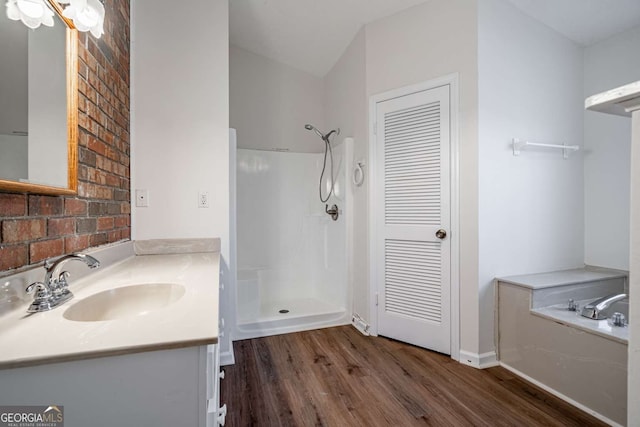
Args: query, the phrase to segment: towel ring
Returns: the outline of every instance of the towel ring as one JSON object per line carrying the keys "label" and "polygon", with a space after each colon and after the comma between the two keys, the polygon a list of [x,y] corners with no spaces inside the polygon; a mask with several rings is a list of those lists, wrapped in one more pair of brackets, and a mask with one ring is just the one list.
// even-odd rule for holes
{"label": "towel ring", "polygon": [[359,187],[363,184],[364,180],[364,169],[363,171],[364,162],[360,161],[358,161],[355,166],[353,170],[352,179],[353,184],[358,187]]}

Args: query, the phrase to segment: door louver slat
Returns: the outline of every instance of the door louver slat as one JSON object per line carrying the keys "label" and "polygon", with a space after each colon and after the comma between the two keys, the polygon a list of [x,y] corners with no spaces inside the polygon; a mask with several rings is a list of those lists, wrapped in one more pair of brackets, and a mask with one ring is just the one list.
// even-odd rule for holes
{"label": "door louver slat", "polygon": [[431,103],[392,112],[385,114],[385,162],[384,166],[385,180],[385,223],[391,225],[436,225],[440,223],[440,200],[437,196],[441,193],[440,170],[440,102]]}
{"label": "door louver slat", "polygon": [[388,312],[434,322],[441,322],[441,253],[439,243],[433,242],[394,240],[385,240],[385,310]]}

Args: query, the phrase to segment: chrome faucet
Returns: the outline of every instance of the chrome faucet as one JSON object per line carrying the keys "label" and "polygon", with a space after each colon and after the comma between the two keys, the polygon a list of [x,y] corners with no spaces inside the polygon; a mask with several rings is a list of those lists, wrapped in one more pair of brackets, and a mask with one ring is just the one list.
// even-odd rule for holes
{"label": "chrome faucet", "polygon": [[603,297],[588,304],[584,306],[582,310],[581,315],[595,320],[601,320],[607,318],[606,311],[610,306],[616,302],[626,299],[628,295],[624,293],[618,294],[613,294]]}
{"label": "chrome faucet", "polygon": [[68,254],[54,261],[50,259],[45,261],[44,266],[46,272],[45,277],[43,282],[36,282],[29,285],[26,289],[27,294],[35,293],[34,299],[27,311],[31,313],[36,312],[48,311],[60,305],[74,297],[68,287],[67,277],[69,277],[69,271],[64,271],[60,272],[62,265],[71,260],[76,260],[84,262],[89,268],[94,269],[100,267],[100,262],[92,256],[83,254]]}

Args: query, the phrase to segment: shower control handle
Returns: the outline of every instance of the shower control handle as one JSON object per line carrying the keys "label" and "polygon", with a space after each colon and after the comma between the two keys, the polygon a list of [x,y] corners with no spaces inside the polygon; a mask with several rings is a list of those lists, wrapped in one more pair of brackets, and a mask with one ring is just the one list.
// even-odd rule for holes
{"label": "shower control handle", "polygon": [[440,229],[436,231],[435,236],[439,239],[445,239],[447,235],[447,233],[444,229]]}
{"label": "shower control handle", "polygon": [[325,207],[325,212],[329,215],[330,215],[333,221],[335,221],[338,219],[339,215],[339,211],[337,206],[335,203],[329,210],[328,204],[326,204]]}

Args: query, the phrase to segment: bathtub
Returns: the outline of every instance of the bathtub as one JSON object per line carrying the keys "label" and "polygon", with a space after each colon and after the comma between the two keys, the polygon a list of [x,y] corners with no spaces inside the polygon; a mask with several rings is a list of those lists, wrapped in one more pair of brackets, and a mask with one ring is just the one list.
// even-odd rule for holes
{"label": "bathtub", "polygon": [[[583,317],[578,312],[567,310],[567,303],[570,298],[578,302],[581,306],[603,296],[627,291],[627,277],[625,272],[586,268],[533,275],[510,276],[496,279],[496,337],[498,357],[501,365],[507,369],[611,425],[626,425],[627,401],[627,367],[628,327],[613,327],[607,320],[595,320]],[[610,309],[628,314],[628,304],[621,300]]]}

